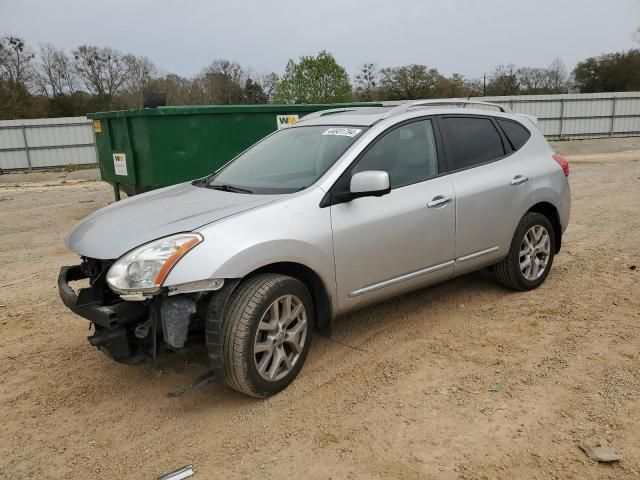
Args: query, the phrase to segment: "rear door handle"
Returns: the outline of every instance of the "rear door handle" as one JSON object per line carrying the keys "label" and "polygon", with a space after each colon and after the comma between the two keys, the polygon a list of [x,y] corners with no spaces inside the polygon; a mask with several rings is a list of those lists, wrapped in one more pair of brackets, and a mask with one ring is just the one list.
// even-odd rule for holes
{"label": "rear door handle", "polygon": [[445,205],[451,201],[451,197],[447,197],[442,195],[437,195],[439,196],[434,197],[431,201],[427,203],[428,208],[433,208],[439,206]]}
{"label": "rear door handle", "polygon": [[510,181],[511,185],[517,185],[522,184],[528,181],[530,179],[526,176],[522,175],[517,175]]}

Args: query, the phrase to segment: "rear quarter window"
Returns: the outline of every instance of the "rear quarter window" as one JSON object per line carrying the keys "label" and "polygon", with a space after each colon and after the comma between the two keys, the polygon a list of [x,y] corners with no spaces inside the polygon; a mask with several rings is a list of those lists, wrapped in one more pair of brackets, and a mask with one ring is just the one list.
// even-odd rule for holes
{"label": "rear quarter window", "polygon": [[531,133],[524,126],[517,122],[509,120],[497,119],[498,123],[502,129],[514,150],[518,150],[527,142],[531,135]]}
{"label": "rear quarter window", "polygon": [[457,170],[471,167],[497,159],[506,155],[500,134],[490,119],[481,117],[464,117],[452,116],[440,118],[439,123],[445,149],[446,160],[449,170]]}

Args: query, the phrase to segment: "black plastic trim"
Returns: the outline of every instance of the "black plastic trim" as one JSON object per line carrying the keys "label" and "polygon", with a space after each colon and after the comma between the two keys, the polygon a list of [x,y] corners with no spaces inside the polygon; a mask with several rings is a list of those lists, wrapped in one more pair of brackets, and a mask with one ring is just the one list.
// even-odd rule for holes
{"label": "black plastic trim", "polygon": [[[507,118],[496,118],[496,123],[499,129],[503,134],[507,140],[508,143],[511,147],[513,151],[518,151],[524,147],[528,143],[531,138],[532,134],[531,130],[524,124],[515,120]],[[529,136],[525,142],[517,149],[514,145],[500,123],[501,122],[509,122],[518,125],[526,130]]]}
{"label": "black plastic trim", "polygon": [[121,301],[108,305],[102,304],[95,288],[89,288],[81,289],[78,294],[69,286],[69,282],[88,278],[79,266],[65,266],[61,268],[58,278],[58,291],[63,302],[71,311],[96,324],[106,328],[115,328],[120,325],[145,319],[148,314],[148,307],[141,302],[129,302]]}
{"label": "black plastic trim", "polygon": [[77,294],[68,282],[89,278],[80,265],[75,266],[63,266],[59,272],[58,281],[58,290],[63,303],[74,313],[92,322],[95,326],[95,331],[88,341],[114,360],[123,363],[138,363],[144,360],[144,355],[138,341],[134,338],[133,330],[136,324],[149,317],[149,308],[145,303],[118,301],[108,304],[104,304],[104,297],[99,285],[94,285],[89,288],[83,288]]}

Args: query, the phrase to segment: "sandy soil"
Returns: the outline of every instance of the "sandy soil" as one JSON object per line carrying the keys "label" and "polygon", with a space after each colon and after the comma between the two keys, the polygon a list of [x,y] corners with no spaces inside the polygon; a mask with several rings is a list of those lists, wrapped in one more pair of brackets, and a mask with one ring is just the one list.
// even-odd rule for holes
{"label": "sandy soil", "polygon": [[[134,367],[115,364],[87,343],[88,323],[67,311],[57,297],[56,278],[59,266],[77,262],[61,241],[75,222],[112,199],[109,185],[84,179],[4,182],[0,188],[0,479],[42,478],[148,478],[193,463],[197,478],[503,479],[522,478],[640,478],[640,270],[640,241],[640,151],[570,157],[574,207],[564,246],[545,285],[530,293],[511,293],[475,273],[338,319],[333,340],[317,338],[301,376],[284,392],[266,401],[249,399],[223,386],[211,386],[171,399],[166,394],[187,384],[205,370],[200,351]],[[602,465],[589,460],[576,444],[589,438],[607,441],[624,459],[616,465]],[[488,391],[493,384],[501,385],[497,393]]]}

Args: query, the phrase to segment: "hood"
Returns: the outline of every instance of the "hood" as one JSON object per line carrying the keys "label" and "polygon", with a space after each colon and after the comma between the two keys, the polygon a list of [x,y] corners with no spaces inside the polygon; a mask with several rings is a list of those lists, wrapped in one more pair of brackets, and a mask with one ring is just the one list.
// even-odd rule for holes
{"label": "hood", "polygon": [[221,219],[277,200],[280,196],[233,193],[194,186],[190,183],[184,183],[135,196],[112,204],[94,212],[74,227],[67,237],[65,243],[72,250],[82,256],[99,259],[116,259],[133,248],[158,238],[177,233],[190,231],[207,224]]}

